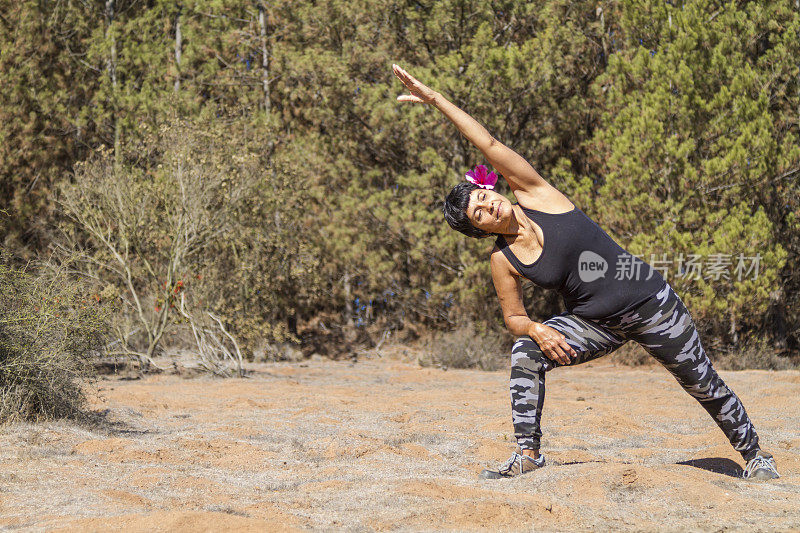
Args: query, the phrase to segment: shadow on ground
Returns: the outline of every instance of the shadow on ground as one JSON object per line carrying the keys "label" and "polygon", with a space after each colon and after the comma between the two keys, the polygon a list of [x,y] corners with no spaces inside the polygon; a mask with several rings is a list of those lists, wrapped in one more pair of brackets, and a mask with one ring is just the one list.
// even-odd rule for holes
{"label": "shadow on ground", "polygon": [[717,457],[695,459],[676,463],[676,464],[692,466],[703,470],[738,478],[742,476],[743,470],[740,465],[730,459]]}

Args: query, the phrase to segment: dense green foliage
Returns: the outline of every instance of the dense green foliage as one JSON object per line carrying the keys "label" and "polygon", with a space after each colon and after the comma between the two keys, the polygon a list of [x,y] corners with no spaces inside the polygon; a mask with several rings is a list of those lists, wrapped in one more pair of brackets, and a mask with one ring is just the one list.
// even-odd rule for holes
{"label": "dense green foliage", "polygon": [[[115,181],[127,184],[125,209],[140,199],[139,253],[132,261],[132,281],[108,269],[96,268],[98,283],[128,303],[122,311],[149,324],[179,320],[158,306],[182,275],[199,275],[206,280],[185,289],[196,302],[217,312],[253,349],[259,343],[290,339],[332,348],[338,338],[394,330],[447,329],[474,321],[482,331],[503,326],[485,259],[492,243],[467,239],[447,227],[439,210],[443,196],[481,156],[433,108],[396,104],[401,89],[389,66],[396,61],[481,121],[496,137],[528,158],[537,170],[625,246],[643,259],[666,258],[667,278],[681,294],[716,351],[734,347],[749,339],[765,339],[783,353],[800,350],[800,270],[793,268],[800,254],[800,59],[800,8],[794,0],[768,2],[662,1],[470,1],[324,0],[304,2],[120,0],[103,2],[0,0],[0,167],[2,206],[0,237],[18,255],[34,255],[57,245],[106,262],[109,247],[79,221],[74,208],[114,219],[113,203],[103,198]],[[178,175],[170,157],[184,157],[195,176],[209,176],[214,194],[194,208],[225,217],[224,231],[200,240],[179,266],[169,263],[182,201],[173,189]],[[557,295],[525,287],[532,317],[544,318],[560,309]],[[758,276],[736,276],[739,255],[760,257]],[[166,125],[187,141],[173,149],[152,136]],[[699,280],[683,274],[678,261],[697,255],[703,263]],[[212,201],[225,199],[228,186],[248,191],[244,200],[223,209]],[[130,287],[150,303],[138,313]],[[129,348],[152,354],[152,338]],[[729,259],[727,278],[712,273]],[[120,225],[108,234],[124,245]],[[175,116],[195,124],[186,131]]]}

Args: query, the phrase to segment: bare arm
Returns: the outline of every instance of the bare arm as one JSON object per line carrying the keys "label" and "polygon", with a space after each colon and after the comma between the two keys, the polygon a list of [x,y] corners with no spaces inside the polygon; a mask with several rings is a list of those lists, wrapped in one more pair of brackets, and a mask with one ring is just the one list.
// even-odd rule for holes
{"label": "bare arm", "polygon": [[570,358],[578,356],[573,348],[568,344],[564,335],[553,328],[541,323],[535,322],[530,319],[524,307],[520,278],[512,273],[511,266],[496,246],[492,252],[490,261],[493,280],[503,313],[505,323],[510,332],[516,336],[528,335],[537,343],[547,357],[561,364],[567,365],[571,362]]}
{"label": "bare arm", "polygon": [[444,96],[421,83],[397,65],[393,65],[394,74],[405,84],[411,94],[398,97],[398,101],[421,103],[426,103],[434,106],[446,116],[472,144],[482,152],[490,164],[500,172],[503,177],[507,180],[513,191],[521,190],[526,192],[533,193],[535,189],[552,188],[524,158],[497,140],[479,123],[468,114],[447,100]]}

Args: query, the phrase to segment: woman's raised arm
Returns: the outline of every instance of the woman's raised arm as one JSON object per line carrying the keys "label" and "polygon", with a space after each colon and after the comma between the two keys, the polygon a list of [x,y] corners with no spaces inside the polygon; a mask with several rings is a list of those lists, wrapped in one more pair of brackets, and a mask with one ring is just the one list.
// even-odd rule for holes
{"label": "woman's raised arm", "polygon": [[403,102],[423,103],[433,105],[443,113],[475,147],[481,151],[492,166],[507,180],[513,191],[521,190],[526,192],[530,192],[539,187],[551,187],[524,158],[497,140],[479,123],[468,114],[450,102],[439,93],[424,85],[397,65],[393,65],[393,70],[395,74],[403,83],[411,94],[399,96],[397,100]]}

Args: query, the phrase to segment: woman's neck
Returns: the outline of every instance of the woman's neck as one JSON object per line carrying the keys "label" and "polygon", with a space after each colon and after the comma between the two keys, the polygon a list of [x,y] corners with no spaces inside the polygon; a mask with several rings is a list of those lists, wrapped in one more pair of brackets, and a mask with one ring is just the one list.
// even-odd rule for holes
{"label": "woman's neck", "polygon": [[516,204],[512,204],[511,215],[507,228],[502,233],[502,235],[512,237],[520,237],[528,228],[527,218],[522,209]]}

